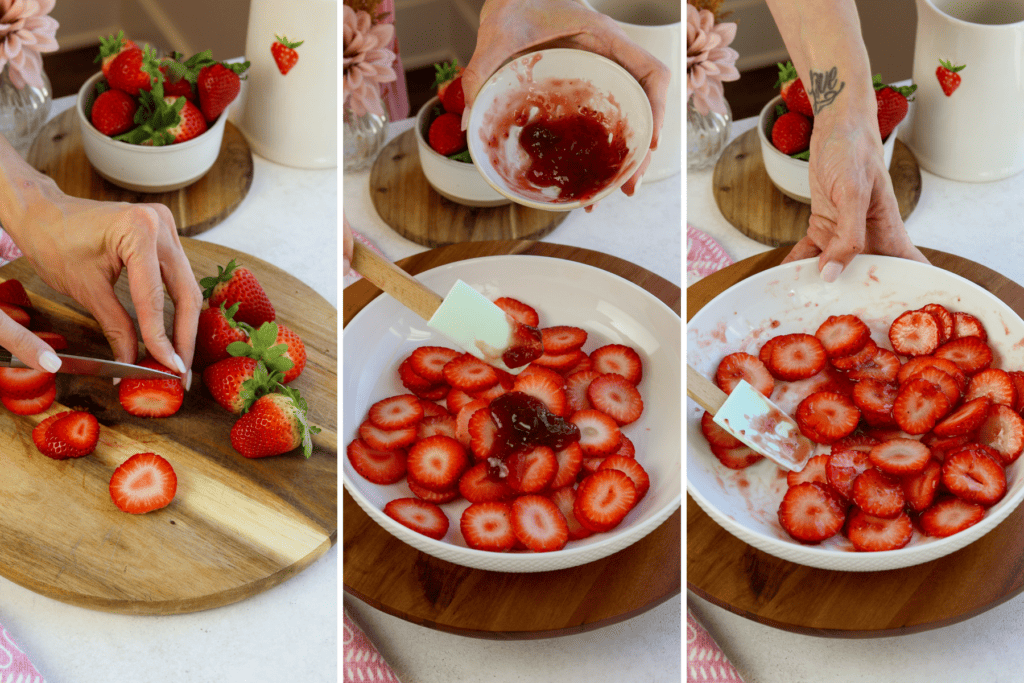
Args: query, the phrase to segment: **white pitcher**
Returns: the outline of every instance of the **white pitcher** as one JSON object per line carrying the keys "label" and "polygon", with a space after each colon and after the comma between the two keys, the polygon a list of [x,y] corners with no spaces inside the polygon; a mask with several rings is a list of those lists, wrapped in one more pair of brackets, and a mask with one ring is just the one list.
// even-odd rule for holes
{"label": "white pitcher", "polygon": [[[918,14],[912,82],[918,85],[906,135],[902,136],[915,154],[921,167],[937,175],[957,181],[980,182],[1002,179],[1024,170],[1024,6],[1024,0],[916,0]],[[940,86],[936,73],[941,60],[966,67],[958,74],[962,79],[958,88],[948,97]]]}

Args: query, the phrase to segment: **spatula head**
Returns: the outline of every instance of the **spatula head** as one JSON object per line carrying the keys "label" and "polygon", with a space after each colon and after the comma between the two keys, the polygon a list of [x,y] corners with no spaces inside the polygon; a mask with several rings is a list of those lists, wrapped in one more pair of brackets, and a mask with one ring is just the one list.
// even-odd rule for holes
{"label": "spatula head", "polygon": [[723,405],[714,416],[714,421],[739,440],[759,453],[771,459],[787,470],[797,471],[803,468],[814,453],[814,444],[801,433],[796,422],[760,392],[742,379],[733,389]]}

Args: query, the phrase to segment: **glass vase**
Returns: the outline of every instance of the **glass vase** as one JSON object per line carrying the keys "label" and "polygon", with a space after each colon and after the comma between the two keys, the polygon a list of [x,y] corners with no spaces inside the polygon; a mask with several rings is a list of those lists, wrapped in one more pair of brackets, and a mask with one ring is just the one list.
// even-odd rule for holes
{"label": "glass vase", "polygon": [[694,106],[691,97],[687,103],[687,142],[688,170],[699,170],[707,168],[716,162],[729,140],[731,131],[732,115],[728,102],[724,100],[726,114],[724,115],[711,111],[706,115],[701,114]]}
{"label": "glass vase", "polygon": [[386,141],[388,119],[386,114],[380,115],[368,112],[361,115],[355,114],[350,107],[345,106],[343,121],[344,151],[344,172],[357,172],[367,169],[374,161],[384,146]]}
{"label": "glass vase", "polygon": [[43,88],[37,88],[29,84],[19,89],[11,81],[7,65],[0,74],[0,133],[12,144],[22,157],[26,157],[30,147],[40,130],[49,118],[52,100],[51,84],[44,70],[41,73]]}

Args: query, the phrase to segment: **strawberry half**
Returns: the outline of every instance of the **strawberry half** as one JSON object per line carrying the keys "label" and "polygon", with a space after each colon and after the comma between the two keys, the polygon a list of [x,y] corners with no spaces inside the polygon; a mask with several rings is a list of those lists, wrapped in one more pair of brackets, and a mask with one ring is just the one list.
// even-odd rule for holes
{"label": "strawberry half", "polygon": [[847,528],[847,535],[856,550],[860,551],[875,552],[894,550],[904,547],[909,543],[913,536],[913,524],[909,516],[902,512],[894,517],[889,519],[874,516],[862,510],[855,509],[850,516]]}
{"label": "strawberry half", "polygon": [[200,285],[204,290],[203,295],[211,307],[218,306],[225,301],[229,306],[238,303],[239,308],[235,315],[235,319],[257,328],[265,322],[272,321],[276,318],[275,310],[266,293],[253,273],[247,268],[239,266],[233,258],[224,268],[219,266],[217,275],[200,279]]}
{"label": "strawberry half", "polygon": [[376,484],[385,485],[396,483],[406,476],[406,454],[404,450],[389,451],[374,449],[361,439],[356,438],[348,446],[346,452],[349,460],[355,470],[362,476],[369,481]]}
{"label": "strawberry half", "polygon": [[[127,412],[135,416],[152,418],[167,417],[176,413],[181,406],[184,398],[184,386],[180,379],[154,379],[124,378],[118,386],[118,398],[121,405]],[[153,358],[146,358],[137,363],[138,366],[174,373]]]}
{"label": "strawberry half", "polygon": [[166,507],[174,498],[177,486],[177,477],[170,463],[161,456],[151,453],[134,454],[113,471],[109,484],[109,491],[114,504],[123,511],[132,514],[142,514]]}
{"label": "strawberry half", "polygon": [[495,501],[472,504],[464,510],[460,520],[460,530],[468,546],[475,549],[493,552],[507,552],[515,547],[517,539],[512,526],[512,505],[507,502]]}
{"label": "strawberry half", "polygon": [[384,508],[384,513],[399,523],[416,532],[440,541],[447,533],[449,526],[449,519],[438,505],[416,498],[406,497],[392,500],[387,503]]}
{"label": "strawberry half", "polygon": [[633,508],[639,499],[636,488],[631,478],[625,472],[610,468],[597,471],[588,477],[579,485],[574,506],[574,514],[579,523],[594,532],[604,532],[615,528]]}
{"label": "strawberry half", "polygon": [[512,525],[516,538],[533,552],[548,552],[560,550],[565,547],[568,540],[568,526],[566,520],[553,501],[543,496],[536,494],[528,494],[519,497],[512,503],[511,514]]}
{"label": "strawberry half", "polygon": [[842,502],[826,488],[816,483],[804,482],[787,489],[778,510],[778,517],[781,525],[792,538],[803,543],[818,543],[839,533],[845,520],[845,511]]}
{"label": "strawberry half", "polygon": [[774,378],[765,365],[760,359],[744,352],[735,352],[724,357],[716,369],[715,382],[726,394],[731,393],[740,380],[744,380],[756,390],[769,398],[774,389]]}

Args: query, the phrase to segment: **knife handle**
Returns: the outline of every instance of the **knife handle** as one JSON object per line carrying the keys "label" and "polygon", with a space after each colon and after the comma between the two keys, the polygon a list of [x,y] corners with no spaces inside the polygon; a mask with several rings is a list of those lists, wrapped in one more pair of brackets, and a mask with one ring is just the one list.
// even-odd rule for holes
{"label": "knife handle", "polygon": [[352,253],[351,268],[362,275],[369,281],[424,319],[429,321],[444,299],[394,264],[355,240]]}
{"label": "knife handle", "polygon": [[728,396],[720,388],[687,364],[686,390],[688,395],[692,398],[703,408],[713,415],[717,414]]}

